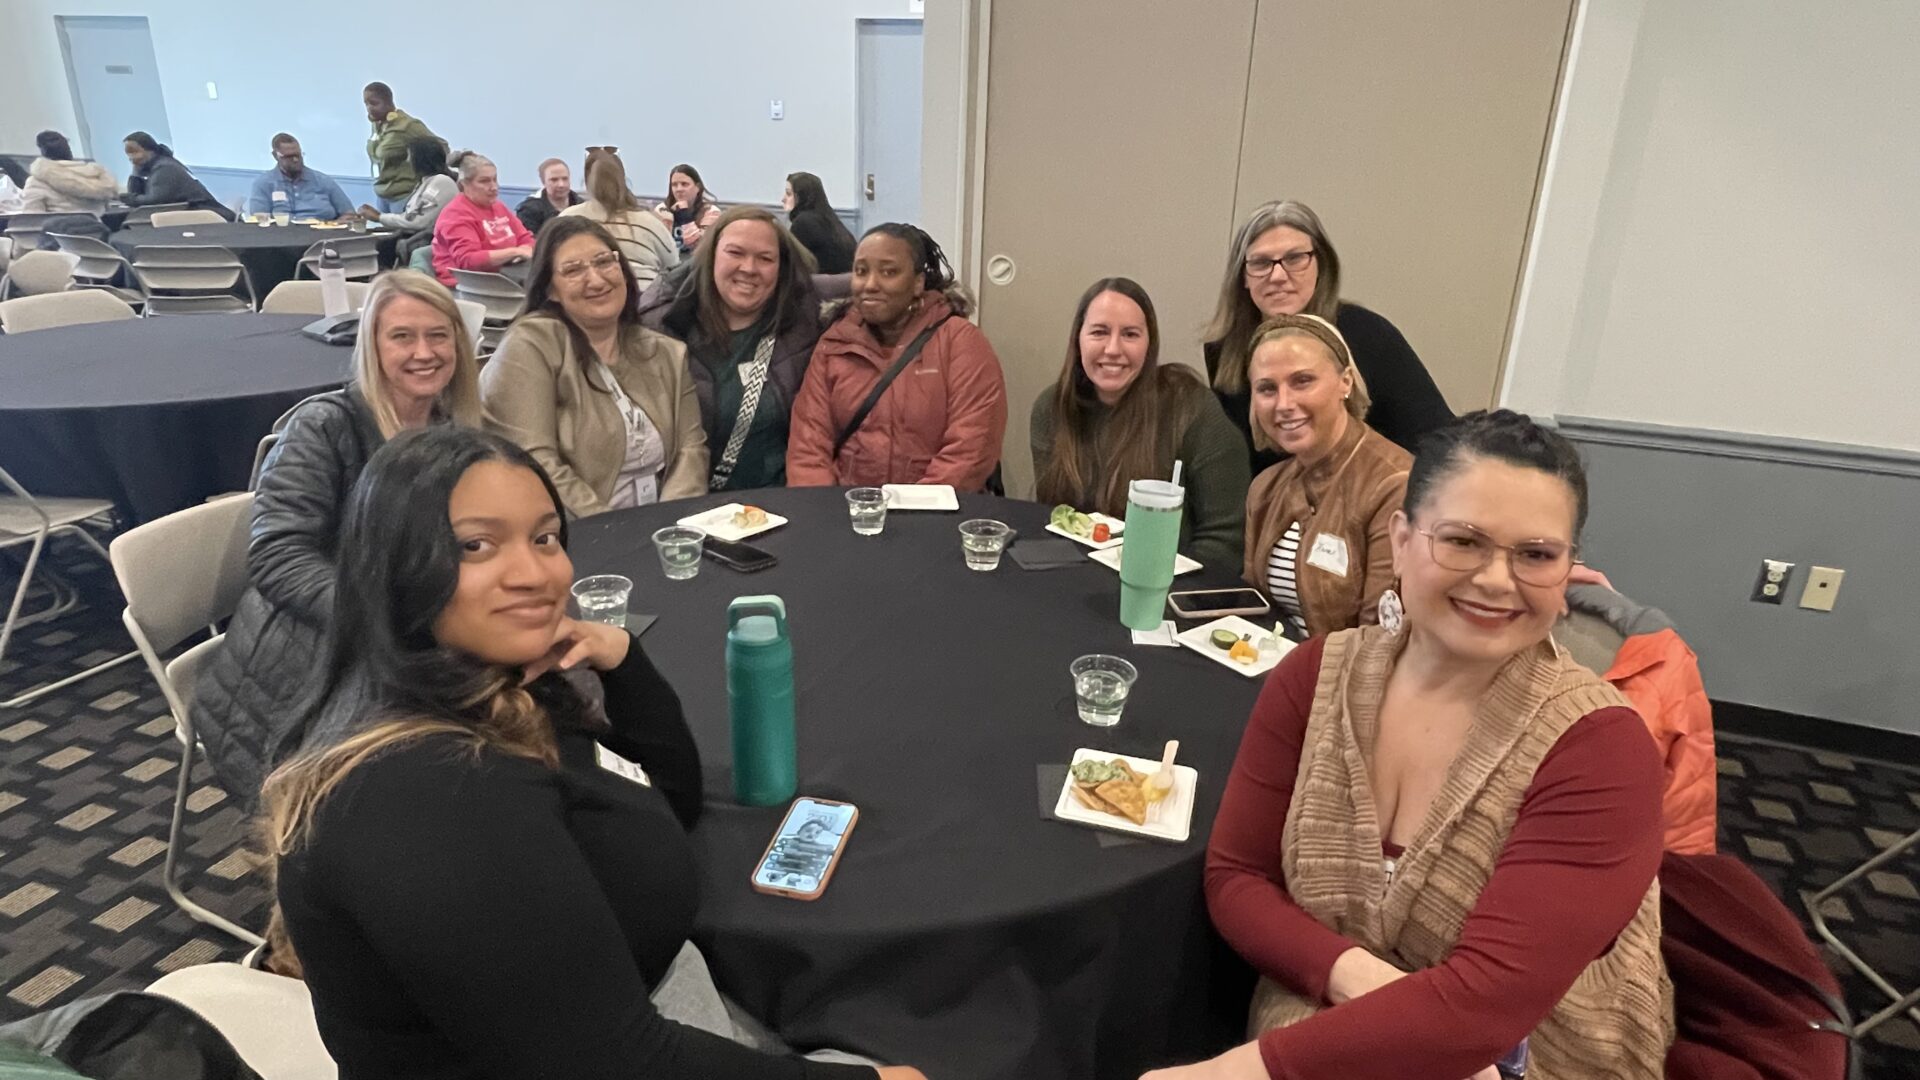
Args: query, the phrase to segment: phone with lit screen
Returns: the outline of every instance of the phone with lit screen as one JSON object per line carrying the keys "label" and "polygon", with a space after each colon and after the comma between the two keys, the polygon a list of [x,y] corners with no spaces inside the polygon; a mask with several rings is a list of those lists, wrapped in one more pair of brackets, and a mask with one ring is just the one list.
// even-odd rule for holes
{"label": "phone with lit screen", "polygon": [[752,875],[754,891],[801,900],[813,900],[822,895],[833,875],[859,814],[853,804],[809,797],[796,798]]}

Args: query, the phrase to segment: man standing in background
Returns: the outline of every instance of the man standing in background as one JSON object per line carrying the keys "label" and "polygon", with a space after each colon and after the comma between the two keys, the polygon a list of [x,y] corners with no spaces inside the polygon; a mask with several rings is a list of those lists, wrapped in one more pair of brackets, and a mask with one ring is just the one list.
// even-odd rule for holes
{"label": "man standing in background", "polygon": [[437,138],[423,122],[395,107],[391,88],[383,82],[374,81],[363,89],[363,102],[373,129],[366,148],[372,164],[377,207],[383,212],[400,212],[419,181],[409,161],[407,147],[414,139]]}

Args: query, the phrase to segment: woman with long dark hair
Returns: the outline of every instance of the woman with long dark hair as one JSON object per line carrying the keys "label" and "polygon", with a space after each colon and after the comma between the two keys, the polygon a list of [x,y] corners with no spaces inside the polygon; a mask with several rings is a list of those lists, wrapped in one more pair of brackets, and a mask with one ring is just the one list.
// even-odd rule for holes
{"label": "woman with long dark hair", "polygon": [[1183,483],[1186,489],[1181,545],[1204,564],[1233,568],[1241,562],[1245,497],[1249,482],[1246,445],[1199,377],[1183,364],[1159,364],[1159,329],[1152,301],[1140,285],[1127,277],[1097,280],[1083,295],[1076,310],[1060,377],[1033,402],[1030,431],[1037,499],[1044,504],[1070,504],[1080,511],[1125,516],[1129,483],[1137,479],[1167,479],[1176,459],[1184,462]]}
{"label": "woman with long dark hair", "polygon": [[499,437],[464,429],[435,429],[395,439],[375,455],[351,497],[339,551],[330,670],[358,689],[359,712],[340,740],[287,763],[267,782],[264,830],[278,903],[274,967],[304,975],[322,1037],[344,1076],[533,1077],[670,1076],[687,1080],[924,1080],[916,1070],[833,1065],[761,1052],[663,1017],[649,997],[702,959],[687,942],[698,910],[697,869],[687,830],[701,813],[701,763],[678,696],[626,630],[568,618],[567,525],[557,489],[529,454]]}
{"label": "woman with long dark hair", "polygon": [[681,254],[685,256],[695,248],[706,229],[719,218],[721,211],[711,198],[697,169],[688,163],[677,164],[669,173],[669,198],[656,207],[656,212],[669,228]]}
{"label": "woman with long dark hair", "polygon": [[135,131],[124,137],[123,148],[129,163],[133,166],[122,201],[131,206],[182,204],[191,209],[211,209],[230,220],[233,216],[175,156],[172,149],[144,131]]}
{"label": "woman with long dark hair", "polygon": [[788,226],[793,235],[814,256],[820,274],[850,273],[856,240],[830,204],[821,181],[815,174],[803,171],[787,175],[783,204],[788,214]]}
{"label": "woman with long dark hair", "polygon": [[576,516],[704,494],[708,489],[708,448],[684,344],[641,325],[638,309],[639,288],[633,270],[606,229],[590,218],[562,215],[544,228],[536,244],[524,307],[482,373],[482,393],[491,426],[531,452],[552,477],[568,510]]}
{"label": "woman with long dark hair", "polygon": [[983,491],[998,465],[1008,417],[1002,365],[982,332],[965,319],[972,302],[955,283],[951,266],[934,239],[913,225],[889,222],[867,231],[855,252],[851,301],[821,338],[793,409],[787,459],[788,484],[795,486],[876,486],[889,483],[950,485],[961,491]]}

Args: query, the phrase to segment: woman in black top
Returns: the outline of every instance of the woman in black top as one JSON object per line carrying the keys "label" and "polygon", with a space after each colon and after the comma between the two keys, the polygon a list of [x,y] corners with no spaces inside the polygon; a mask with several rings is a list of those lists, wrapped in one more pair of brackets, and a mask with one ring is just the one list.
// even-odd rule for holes
{"label": "woman in black top", "polygon": [[[1366,424],[1393,442],[1412,452],[1423,435],[1454,418],[1450,408],[1416,352],[1389,320],[1369,309],[1340,299],[1340,260],[1317,215],[1304,204],[1289,200],[1268,203],[1256,208],[1236,235],[1213,319],[1205,332],[1203,351],[1209,379],[1228,414],[1252,446],[1248,365],[1253,334],[1263,319],[1282,314],[1312,314],[1335,324],[1349,345],[1356,366],[1373,396]],[[1251,456],[1254,476],[1281,460],[1278,452],[1255,450]]]}
{"label": "woman in black top", "polygon": [[157,142],[152,135],[144,131],[135,131],[125,137],[123,149],[132,167],[123,201],[130,206],[183,204],[190,209],[211,209],[231,221],[233,213],[218,201],[186,167],[177,160],[168,146]]}
{"label": "woman in black top", "polygon": [[[661,1017],[648,998],[686,942],[697,908],[695,857],[685,830],[700,814],[700,762],[677,696],[626,631],[565,616],[572,571],[559,495],[531,457],[509,442],[482,432],[445,426],[394,438],[373,457],[351,498],[338,556],[332,669],[358,688],[361,722],[338,742],[284,765],[267,783],[267,828],[282,922],[311,992],[321,1034],[343,1077],[502,1077],[873,1080],[877,1070],[761,1053]],[[878,1069],[880,1080],[925,1080],[915,1069]]]}
{"label": "woman in black top", "polygon": [[787,176],[783,204],[788,213],[789,228],[795,238],[814,255],[820,274],[850,273],[856,240],[830,205],[820,179],[810,172],[796,172]]}
{"label": "woman in black top", "polygon": [[711,198],[698,171],[692,165],[683,163],[675,166],[669,174],[669,199],[656,207],[656,212],[669,228],[681,255],[686,256],[696,247],[705,230],[717,220],[722,212]]}

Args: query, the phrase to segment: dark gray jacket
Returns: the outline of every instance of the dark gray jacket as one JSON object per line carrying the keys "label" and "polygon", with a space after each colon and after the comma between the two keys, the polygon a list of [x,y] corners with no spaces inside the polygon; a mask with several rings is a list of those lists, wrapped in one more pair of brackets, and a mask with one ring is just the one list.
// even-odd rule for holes
{"label": "dark gray jacket", "polygon": [[288,415],[280,440],[266,458],[256,491],[248,559],[250,584],[229,623],[226,638],[196,682],[190,713],[222,788],[250,806],[269,771],[301,745],[315,673],[323,669],[326,633],[333,607],[335,550],[346,497],[371,455],[383,442],[374,417],[352,388],[309,397]]}
{"label": "dark gray jacket", "polygon": [[171,155],[157,154],[129,177],[127,194],[123,201],[130,206],[163,205],[181,203],[192,209],[212,209],[231,221],[232,215],[183,164]]}

